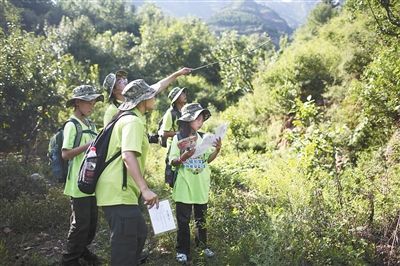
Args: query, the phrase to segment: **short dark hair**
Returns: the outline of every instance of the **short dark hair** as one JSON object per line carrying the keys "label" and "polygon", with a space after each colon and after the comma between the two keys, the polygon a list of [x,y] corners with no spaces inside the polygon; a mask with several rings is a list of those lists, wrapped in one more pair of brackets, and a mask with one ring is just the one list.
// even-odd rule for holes
{"label": "short dark hair", "polygon": [[190,136],[192,130],[190,126],[190,122],[184,121],[178,121],[179,128],[179,132],[180,132],[182,138],[185,138]]}

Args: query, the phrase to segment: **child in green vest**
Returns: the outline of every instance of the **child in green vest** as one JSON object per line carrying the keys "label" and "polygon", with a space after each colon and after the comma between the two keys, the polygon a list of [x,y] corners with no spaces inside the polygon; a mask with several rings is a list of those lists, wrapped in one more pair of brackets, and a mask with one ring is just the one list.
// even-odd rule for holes
{"label": "child in green vest", "polygon": [[94,195],[89,195],[81,192],[78,188],[77,183],[78,173],[84,154],[90,143],[96,136],[96,129],[94,125],[88,118],[92,112],[96,101],[103,101],[103,96],[97,93],[93,87],[89,85],[82,85],[74,88],[72,98],[67,101],[66,106],[74,108],[74,112],[70,119],[74,119],[79,123],[82,130],[82,135],[81,140],[78,146],[74,147],[75,136],[77,135],[77,128],[72,120],[65,124],[64,131],[64,136],[62,148],[62,156],[64,160],[69,160],[69,169],[64,190],[64,194],[70,196],[71,208],[72,212],[70,220],[70,227],[67,240],[66,252],[63,256],[62,261],[62,265],[81,265],[79,261],[80,257],[86,261],[94,265],[99,262],[97,256],[90,252],[87,247],[92,241],[95,235],[97,224],[97,207]]}
{"label": "child in green vest", "polygon": [[197,103],[186,104],[182,109],[182,116],[178,119],[180,130],[178,134],[173,138],[169,158],[173,166],[176,166],[178,172],[173,190],[173,198],[176,203],[176,216],[178,225],[177,242],[177,248],[176,260],[181,263],[187,263],[190,253],[190,235],[189,224],[192,211],[194,211],[196,230],[195,243],[204,249],[204,254],[208,257],[213,257],[214,253],[207,245],[207,234],[205,226],[211,171],[208,164],[212,162],[217,157],[222,145],[221,139],[217,139],[214,144],[214,148],[195,158],[192,158],[195,152],[195,147],[201,143],[202,139],[201,135],[197,132],[211,115],[209,111]]}

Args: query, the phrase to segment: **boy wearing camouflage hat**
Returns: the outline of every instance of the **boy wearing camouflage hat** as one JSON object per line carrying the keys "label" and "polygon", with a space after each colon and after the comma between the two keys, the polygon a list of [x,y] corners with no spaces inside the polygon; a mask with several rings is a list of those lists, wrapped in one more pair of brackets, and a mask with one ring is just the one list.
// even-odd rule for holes
{"label": "boy wearing camouflage hat", "polygon": [[108,99],[110,103],[108,107],[105,112],[103,121],[104,127],[111,121],[114,116],[118,111],[118,106],[124,101],[124,97],[121,94],[124,88],[128,84],[127,77],[128,73],[123,70],[119,70],[115,73],[111,73],[107,75],[103,83],[103,86],[108,95]]}
{"label": "boy wearing camouflage hat", "polygon": [[181,110],[183,106],[187,103],[187,88],[182,88],[176,87],[171,90],[168,97],[171,101],[171,105],[169,109],[164,114],[160,128],[158,132],[159,136],[161,136],[168,139],[167,144],[168,148],[172,139],[176,134],[178,130],[177,119],[179,119],[181,115]]}
{"label": "boy wearing camouflage hat", "polygon": [[179,119],[181,115],[181,110],[183,106],[187,103],[187,88],[182,88],[176,87],[171,90],[168,97],[171,101],[171,107],[167,110],[162,119],[161,124],[158,131],[158,135],[160,140],[160,144],[164,147],[168,147],[165,160],[165,168],[164,172],[165,176],[165,182],[169,184],[170,187],[173,187],[173,174],[174,176],[173,168],[170,163],[168,158],[170,149],[170,145],[172,140],[178,130],[177,119]]}
{"label": "boy wearing camouflage hat", "polygon": [[[118,111],[118,106],[125,100],[121,93],[124,87],[127,83],[127,72],[120,70],[115,73],[111,73],[107,75],[103,83],[105,89],[109,95],[109,99],[111,103],[107,109],[104,116],[104,122],[103,120],[104,127],[111,121],[114,116]],[[156,90],[156,94],[160,93],[167,88],[170,84],[176,80],[179,76],[188,74],[193,70],[190,68],[184,67],[165,78],[150,86]]]}
{"label": "boy wearing camouflage hat", "polygon": [[[158,204],[158,196],[148,186],[144,176],[145,164],[149,148],[149,144],[146,131],[146,122],[145,113],[154,109],[156,90],[150,86],[143,80],[139,79],[131,82],[125,87],[122,94],[126,100],[118,107],[120,116],[124,111],[130,113],[120,117],[115,123],[109,144],[106,161],[120,152],[120,155],[107,166],[99,178],[95,192],[98,206],[102,207],[111,232],[111,265],[137,265],[147,236],[147,227],[139,206],[139,199],[143,199],[145,204],[151,207]],[[126,178],[126,186],[122,186],[125,174]]]}
{"label": "boy wearing camouflage hat", "polygon": [[[82,85],[77,87],[73,91],[73,95],[66,103],[66,107],[73,107],[74,111],[64,128],[64,137],[62,147],[62,156],[64,160],[69,160],[69,168],[64,190],[64,194],[70,196],[71,208],[72,212],[70,222],[70,227],[67,240],[67,250],[62,259],[62,265],[81,265],[78,259],[82,258],[89,263],[94,264],[98,262],[98,257],[91,253],[87,247],[92,241],[95,235],[97,224],[97,207],[94,195],[89,195],[81,192],[78,188],[77,183],[78,173],[84,154],[90,143],[97,135],[95,126],[88,118],[92,112],[96,101],[103,101],[103,96],[97,93],[93,87],[89,85]],[[75,143],[78,130],[82,133],[80,143]]]}

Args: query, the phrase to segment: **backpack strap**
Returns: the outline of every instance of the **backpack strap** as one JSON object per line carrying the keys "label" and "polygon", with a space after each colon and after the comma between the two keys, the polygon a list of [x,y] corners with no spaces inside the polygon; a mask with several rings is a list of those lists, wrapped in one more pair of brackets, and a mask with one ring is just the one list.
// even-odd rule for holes
{"label": "backpack strap", "polygon": [[175,126],[175,122],[179,117],[180,119],[181,113],[178,109],[177,111],[177,109],[174,105],[171,109],[172,123],[172,128],[175,132],[176,131]]}
{"label": "backpack strap", "polygon": [[[177,136],[177,140],[179,141],[183,139],[183,137],[179,131],[176,136]],[[177,176],[179,165],[174,167],[176,168],[176,176],[177,178]],[[170,149],[171,147],[173,145],[170,145]]]}
{"label": "backpack strap", "polygon": [[[74,143],[72,148],[74,148],[78,147],[81,141],[82,135],[83,134],[82,127],[80,123],[77,119],[73,118],[70,118],[64,123],[63,128],[64,129],[66,124],[69,122],[72,122],[74,125],[76,130],[76,134],[74,139]],[[70,172],[70,168],[72,164],[71,165],[71,160],[68,160],[68,173]],[[68,177],[69,179],[69,174]]]}
{"label": "backpack strap", "polygon": [[[107,125],[107,127],[111,125],[111,123],[113,128],[115,124],[121,117],[128,115],[138,116],[136,114],[131,111],[125,111],[122,113],[113,120]],[[127,169],[124,162],[123,163],[123,176],[122,189],[124,192],[127,188]],[[104,169],[113,161],[121,155],[121,150],[120,150],[117,152],[107,161],[105,163]]]}
{"label": "backpack strap", "polygon": [[74,118],[70,118],[66,123],[69,122],[73,122],[75,126],[76,130],[76,134],[75,136],[73,148],[80,146],[81,138],[82,140],[82,135],[85,133],[92,134],[90,135],[96,136],[97,134],[95,131],[95,125],[91,120],[87,119],[87,123],[89,124],[89,129],[82,130],[82,128],[81,124],[78,120]]}
{"label": "backpack strap", "polygon": [[[127,188],[127,169],[125,164],[123,161],[123,178],[122,189],[124,192]],[[123,116],[128,115],[132,115],[137,116],[136,114],[131,111],[125,111],[127,112],[123,112],[117,119],[117,120]],[[121,150],[119,150],[118,155],[118,156],[121,155]]]}
{"label": "backpack strap", "polygon": [[114,98],[112,102],[113,105],[117,108],[122,104],[118,102],[117,99]]}
{"label": "backpack strap", "polygon": [[89,119],[86,119],[86,121],[88,125],[89,129],[87,129],[83,130],[83,133],[87,133],[93,135],[95,138],[97,135],[97,134],[95,130],[96,129],[95,125],[96,124]]}
{"label": "backpack strap", "polygon": [[83,132],[82,127],[79,121],[74,118],[70,118],[67,122],[72,122],[74,124],[76,131],[76,133],[73,146],[72,148],[74,148],[78,147],[81,141],[82,136]]}

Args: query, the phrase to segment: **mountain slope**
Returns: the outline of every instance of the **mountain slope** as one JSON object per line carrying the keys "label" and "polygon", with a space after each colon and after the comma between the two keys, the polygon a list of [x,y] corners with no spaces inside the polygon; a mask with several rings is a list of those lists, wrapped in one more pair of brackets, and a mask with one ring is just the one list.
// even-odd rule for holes
{"label": "mountain slope", "polygon": [[310,11],[314,8],[316,4],[320,2],[316,0],[314,1],[293,1],[289,2],[285,1],[264,1],[261,3],[273,10],[288,23],[289,26],[294,29],[297,28],[305,22]]}
{"label": "mountain slope", "polygon": [[279,44],[279,37],[284,34],[291,34],[292,30],[288,25],[285,20],[280,17],[275,11],[263,5],[261,5],[252,0],[242,0],[244,1],[237,2],[232,6],[225,8],[218,12],[209,19],[208,23],[215,32],[219,33],[226,30],[236,30],[240,34],[262,33],[265,32],[270,36],[274,44]]}
{"label": "mountain slope", "polygon": [[[224,0],[219,1],[159,1],[153,2],[165,12],[172,16],[179,17],[195,16],[204,20],[208,20],[221,9],[234,5],[238,1]],[[305,22],[307,16],[319,1],[320,0],[300,1],[302,0],[282,1],[283,0],[273,1],[257,0],[254,2],[268,7],[276,12],[281,17],[285,19],[289,26],[294,29],[298,27]],[[145,0],[133,0],[131,1],[134,5],[139,7],[144,4]]]}

